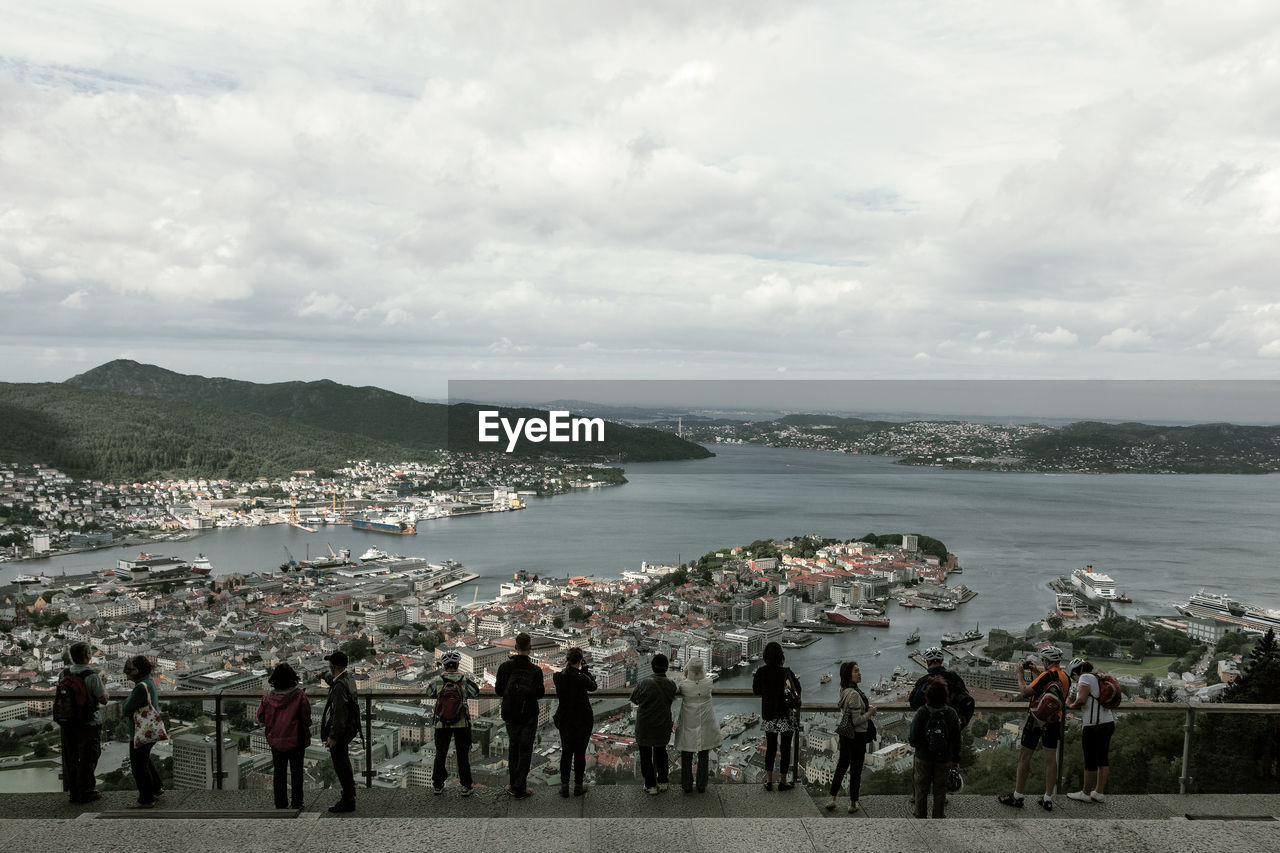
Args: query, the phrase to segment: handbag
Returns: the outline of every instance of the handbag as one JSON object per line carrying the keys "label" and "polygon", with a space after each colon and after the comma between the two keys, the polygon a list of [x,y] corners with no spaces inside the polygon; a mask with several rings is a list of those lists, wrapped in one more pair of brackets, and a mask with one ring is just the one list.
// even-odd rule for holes
{"label": "handbag", "polygon": [[850,740],[855,740],[859,734],[855,729],[852,719],[852,709],[846,705],[839,723],[836,728],[837,734],[842,738]]}
{"label": "handbag", "polygon": [[139,708],[133,711],[134,732],[132,744],[135,749],[169,739],[160,713],[151,702],[150,690],[144,687],[146,691],[148,703],[145,707]]}

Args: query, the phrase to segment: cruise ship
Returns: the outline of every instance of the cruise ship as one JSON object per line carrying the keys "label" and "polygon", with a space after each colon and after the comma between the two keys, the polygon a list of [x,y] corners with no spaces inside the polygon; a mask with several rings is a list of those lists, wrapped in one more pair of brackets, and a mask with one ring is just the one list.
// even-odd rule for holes
{"label": "cruise ship", "polygon": [[1117,597],[1114,581],[1110,576],[1094,571],[1092,565],[1088,565],[1082,569],[1075,570],[1072,575],[1072,582],[1087,598],[1097,601],[1114,601]]}
{"label": "cruise ship", "polygon": [[1237,602],[1225,596],[1201,590],[1190,597],[1188,604],[1175,607],[1183,616],[1208,618],[1234,625],[1252,631],[1265,632],[1270,629],[1280,632],[1280,612]]}

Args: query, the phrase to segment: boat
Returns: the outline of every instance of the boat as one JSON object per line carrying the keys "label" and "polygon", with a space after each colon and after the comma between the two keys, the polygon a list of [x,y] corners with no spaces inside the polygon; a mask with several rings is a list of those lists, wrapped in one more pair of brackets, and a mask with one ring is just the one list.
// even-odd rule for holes
{"label": "boat", "polygon": [[1056,609],[1058,614],[1065,618],[1073,618],[1076,616],[1075,603],[1075,594],[1068,592],[1056,594]]}
{"label": "boat", "polygon": [[908,645],[915,644],[920,642],[920,633],[918,627],[912,631],[912,633],[906,638],[905,643]]}
{"label": "boat", "polygon": [[823,684],[829,683],[832,680],[833,676],[831,673],[824,673],[820,679],[820,683]]}
{"label": "boat", "polygon": [[890,619],[873,613],[868,613],[860,608],[854,608],[844,604],[839,604],[823,612],[829,623],[840,625],[869,626],[878,627],[890,627]]}
{"label": "boat", "polygon": [[203,576],[209,576],[212,572],[212,568],[211,563],[207,557],[201,553],[196,559],[192,561],[190,568],[192,574]]}
{"label": "boat", "polygon": [[20,585],[33,584],[41,583],[41,578],[27,574],[22,574],[13,578],[13,582]]}
{"label": "boat", "polygon": [[1071,577],[1073,585],[1084,595],[1088,598],[1095,601],[1114,601],[1117,596],[1113,579],[1108,575],[1094,571],[1092,565],[1087,565],[1083,568],[1075,570]]}
{"label": "boat", "polygon": [[878,656],[881,655],[881,650],[878,649],[874,652],[874,656]]}
{"label": "boat", "polygon": [[1224,595],[1206,592],[1203,589],[1190,597],[1187,605],[1176,606],[1177,611],[1185,616],[1211,619],[1243,628],[1264,633],[1268,630],[1280,631],[1280,612],[1237,602]]}
{"label": "boat", "polygon": [[947,646],[971,642],[983,639],[985,635],[976,628],[962,633],[946,633],[941,636],[941,646]]}
{"label": "boat", "polygon": [[904,598],[900,598],[898,601],[899,606],[907,608],[917,608],[921,606],[914,601],[910,599]]}
{"label": "boat", "polygon": [[1126,604],[1133,603],[1133,599],[1126,594],[1126,593],[1121,592],[1113,602],[1118,603]]}
{"label": "boat", "polygon": [[360,558],[361,563],[390,559],[390,555],[375,546],[369,548]]}
{"label": "boat", "polygon": [[410,521],[401,516],[393,515],[389,515],[379,518],[354,518],[350,519],[350,525],[353,530],[360,530],[401,535],[417,535],[416,526]]}

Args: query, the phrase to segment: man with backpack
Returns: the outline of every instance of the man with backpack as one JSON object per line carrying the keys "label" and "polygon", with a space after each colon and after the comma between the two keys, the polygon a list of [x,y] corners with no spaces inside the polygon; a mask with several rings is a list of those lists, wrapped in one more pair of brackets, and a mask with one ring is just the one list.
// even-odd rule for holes
{"label": "man with backpack", "polygon": [[1116,728],[1111,707],[1119,704],[1120,696],[1118,684],[1107,685],[1113,689],[1106,691],[1102,689],[1103,678],[1115,683],[1113,677],[1094,673],[1094,667],[1090,662],[1076,657],[1069,665],[1069,676],[1077,678],[1077,696],[1067,707],[1074,709],[1084,707],[1082,741],[1085,768],[1082,790],[1067,793],[1068,798],[1082,802],[1103,803],[1109,772],[1109,744]]}
{"label": "man with backpack", "polygon": [[926,704],[925,692],[928,684],[937,678],[943,678],[947,691],[946,704],[956,711],[962,729],[967,726],[974,712],[975,703],[962,678],[956,673],[945,668],[943,649],[935,646],[925,650],[922,656],[926,666],[926,673],[917,680],[909,696],[909,706],[914,710],[918,710]]}
{"label": "man with backpack", "polygon": [[347,669],[349,661],[345,652],[338,650],[325,657],[330,666],[330,672],[324,677],[330,687],[322,717],[321,736],[330,753],[333,766],[341,788],[341,799],[328,810],[334,813],[354,812],[355,808],[355,789],[354,774],[349,755],[349,745],[360,733],[359,708],[354,677]]}
{"label": "man with backpack", "polygon": [[495,694],[502,698],[501,713],[509,737],[509,784],[506,790],[516,799],[523,800],[533,795],[527,784],[538,723],[539,700],[546,694],[542,670],[530,660],[532,640],[528,634],[522,632],[516,636],[514,654],[499,667],[496,677]]}
{"label": "man with backpack", "polygon": [[930,795],[933,801],[932,816],[935,820],[944,818],[948,772],[958,765],[960,754],[960,719],[956,711],[948,705],[948,692],[944,678],[934,677],[925,688],[925,704],[916,711],[911,724],[908,741],[915,749],[913,773],[914,791],[914,814],[916,818],[926,819]]}
{"label": "man with backpack", "polygon": [[1029,660],[1016,669],[1020,695],[1031,699],[1031,705],[1022,735],[1014,793],[1000,795],[998,802],[1016,808],[1023,808],[1024,790],[1029,774],[1032,753],[1042,741],[1045,752],[1045,793],[1039,804],[1047,811],[1053,811],[1052,797],[1058,771],[1057,748],[1063,729],[1063,709],[1070,684],[1066,673],[1060,669],[1063,655],[1061,648],[1051,645],[1042,649],[1040,655],[1045,668],[1029,684],[1025,680],[1026,674],[1035,672],[1034,663]]}
{"label": "man with backpack", "polygon": [[472,679],[459,671],[461,653],[455,649],[449,649],[441,655],[443,672],[434,676],[427,684],[427,697],[435,699],[434,714],[434,738],[436,754],[433,769],[433,790],[436,795],[443,794],[447,777],[446,762],[450,741],[454,742],[462,797],[470,796],[472,792],[472,776],[469,759],[472,736],[471,722],[467,701],[479,696],[479,687]]}
{"label": "man with backpack", "polygon": [[84,804],[100,799],[101,794],[96,791],[96,768],[101,752],[100,738],[102,721],[100,707],[108,702],[108,696],[100,676],[90,665],[92,654],[88,643],[76,642],[68,650],[69,665],[62,670],[57,684],[53,706],[53,717],[60,727],[63,783],[72,804]]}

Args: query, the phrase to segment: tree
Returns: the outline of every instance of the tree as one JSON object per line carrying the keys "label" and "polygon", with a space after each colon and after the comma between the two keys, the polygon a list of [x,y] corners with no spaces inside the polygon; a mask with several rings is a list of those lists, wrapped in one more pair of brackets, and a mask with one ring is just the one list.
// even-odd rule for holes
{"label": "tree", "polygon": [[33,754],[35,758],[44,758],[50,754],[51,750],[48,744],[44,741],[36,741],[33,746]]}
{"label": "tree", "polygon": [[575,605],[570,609],[569,614],[570,621],[577,622],[583,621],[586,615],[586,613],[581,606]]}
{"label": "tree", "polygon": [[1139,661],[1145,658],[1148,652],[1148,643],[1144,638],[1140,638],[1131,643],[1129,647],[1129,652],[1130,656]]}
{"label": "tree", "polygon": [[1063,627],[1064,621],[1060,615],[1054,614],[1047,619],[1048,626],[1055,631],[1059,630]]}
{"label": "tree", "polygon": [[366,636],[362,635],[341,645],[341,649],[347,654],[350,661],[358,661],[370,656],[374,653],[374,645]]}
{"label": "tree", "polygon": [[564,622],[563,618],[559,616],[555,616],[552,621],[553,627],[558,630],[564,627]]}
{"label": "tree", "polygon": [[[1203,734],[1196,742],[1196,767],[1202,790],[1257,793],[1280,793],[1280,720],[1271,715],[1209,715],[1203,725]],[[1270,704],[1280,703],[1280,648],[1271,629],[1254,645],[1239,675],[1219,698],[1222,702]]]}

